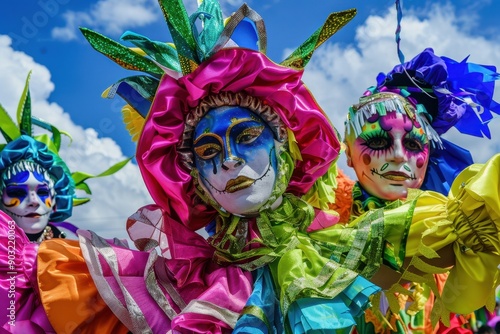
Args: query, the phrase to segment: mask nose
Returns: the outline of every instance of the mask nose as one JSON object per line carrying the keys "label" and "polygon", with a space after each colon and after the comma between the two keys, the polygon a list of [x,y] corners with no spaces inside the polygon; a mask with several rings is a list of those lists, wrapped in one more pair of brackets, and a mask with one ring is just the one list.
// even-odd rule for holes
{"label": "mask nose", "polygon": [[228,171],[226,170],[234,169],[244,164],[244,160],[240,158],[232,156],[227,157],[222,164],[222,169]]}
{"label": "mask nose", "polygon": [[27,196],[28,206],[32,207],[36,207],[40,206],[40,201],[38,196],[36,192],[37,191],[30,191],[28,197]]}
{"label": "mask nose", "polygon": [[394,152],[391,161],[398,163],[407,162],[408,158],[407,160],[406,152],[404,148],[403,143],[399,141],[398,141],[394,143]]}

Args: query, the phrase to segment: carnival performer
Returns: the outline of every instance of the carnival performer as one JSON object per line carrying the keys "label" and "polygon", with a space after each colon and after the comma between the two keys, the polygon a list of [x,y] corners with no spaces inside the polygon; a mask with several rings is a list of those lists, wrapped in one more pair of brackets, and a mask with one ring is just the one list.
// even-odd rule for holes
{"label": "carnival performer", "polygon": [[[53,330],[42,308],[37,294],[36,267],[37,250],[40,243],[55,238],[65,238],[64,232],[59,229],[60,225],[76,233],[77,227],[64,221],[71,216],[73,206],[86,203],[90,198],[76,196],[75,190],[89,191],[86,180],[95,176],[79,172],[71,173],[58,154],[61,142],[61,132],[55,127],[31,115],[31,100],[28,86],[31,73],[27,77],[25,88],[21,97],[18,115],[19,125],[15,124],[4,109],[0,107],[1,131],[7,143],[0,148],[0,192],[2,196],[0,203],[0,232],[3,241],[0,245],[0,286],[3,296],[0,301],[1,317],[0,324],[4,330],[19,333],[51,333]],[[117,171],[129,161],[125,160],[98,176],[109,175]],[[32,133],[34,125],[52,132],[51,138],[46,134],[36,135]]]}
{"label": "carnival performer", "polygon": [[[333,186],[340,143],[337,133],[301,79],[303,70],[315,49],[354,16],[354,10],[335,13],[287,59],[279,64],[265,56],[265,30],[261,18],[245,4],[225,21],[217,1],[205,0],[190,18],[179,1],[167,0],[159,2],[176,45],[151,40],[129,32],[122,37],[140,49],[130,49],[88,29],[81,29],[93,47],[126,68],[144,71],[148,74],[122,79],[105,93],[110,97],[117,93],[129,103],[125,110],[128,125],[138,139],[137,159],[142,175],[155,204],[139,209],[127,222],[128,232],[138,251],[108,242],[90,231],[79,231],[80,243],[69,248],[67,240],[53,239],[40,244],[37,275],[42,303],[54,329],[62,332],[69,322],[81,333],[89,333],[108,318],[102,316],[111,310],[122,325],[134,333],[188,333],[349,332],[368,304],[368,298],[380,290],[370,279],[379,282],[380,267],[392,268],[388,280],[396,290],[400,279],[414,278],[410,265],[422,270],[421,278],[454,264],[451,284],[467,279],[467,265],[482,269],[487,275],[474,304],[485,304],[490,295],[500,257],[496,226],[500,224],[494,212],[480,205],[459,205],[490,196],[488,190],[476,186],[486,177],[494,184],[498,184],[500,155],[477,170],[468,170],[457,178],[464,188],[452,187],[453,198],[429,192],[414,194],[407,202],[367,213],[347,225],[338,224],[339,214],[328,209],[328,203],[334,200]],[[83,305],[82,291],[95,297],[95,290],[109,308],[71,307]],[[441,299],[435,320],[458,307],[456,299]],[[450,258],[440,257],[436,268],[421,259],[437,257],[436,251],[447,250],[456,247]],[[67,264],[85,260],[87,270],[77,273]],[[484,246],[471,236],[476,227],[488,243]],[[215,227],[207,239],[197,232],[213,223]],[[467,209],[481,212],[480,219],[466,220]],[[68,257],[60,260],[51,254],[67,250]],[[462,252],[473,248],[476,255],[466,259]],[[499,202],[487,201],[494,210]],[[202,20],[201,31],[193,23]],[[458,288],[459,297],[467,293]],[[56,276],[58,284],[49,284]]]}
{"label": "carnival performer", "polygon": [[[383,207],[398,199],[405,200],[409,188],[426,189],[448,194],[452,182],[463,169],[473,163],[470,152],[440,137],[454,125],[462,133],[489,137],[488,121],[492,119],[492,113],[500,113],[499,105],[493,99],[494,81],[499,77],[494,68],[463,61],[457,62],[449,58],[436,56],[432,49],[426,49],[410,61],[395,67],[390,73],[379,75],[377,85],[369,88],[357,104],[351,107],[346,122],[345,137],[347,162],[355,171],[359,181],[343,180],[337,192],[342,191],[341,196],[352,198],[333,207],[344,214],[343,221],[354,219],[367,211]],[[410,318],[406,313],[392,316],[392,320],[405,333],[410,326],[413,332],[431,333],[435,330],[430,327],[430,318],[413,309]],[[371,321],[376,323],[376,332],[382,332],[384,327],[388,330],[390,321],[377,320],[375,314],[370,314]],[[420,300],[425,294],[432,303],[432,293],[425,287],[414,285],[414,289],[420,291]],[[447,274],[436,276],[442,280]],[[481,114],[475,111],[480,108]]]}

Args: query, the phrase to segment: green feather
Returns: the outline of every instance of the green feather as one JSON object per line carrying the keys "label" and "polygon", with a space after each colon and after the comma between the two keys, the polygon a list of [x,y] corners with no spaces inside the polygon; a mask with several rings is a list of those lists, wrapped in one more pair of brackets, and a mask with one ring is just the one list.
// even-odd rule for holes
{"label": "green feather", "polygon": [[84,36],[95,50],[103,54],[121,66],[126,69],[145,72],[157,77],[161,77],[164,72],[160,67],[151,60],[135,52],[115,41],[87,28],[80,28],[80,29]]}
{"label": "green feather", "polygon": [[93,175],[88,173],[80,172],[76,172],[72,173],[72,177],[75,183],[75,188],[77,189],[84,190],[87,194],[91,194],[90,188],[88,186],[85,181],[91,178],[95,178],[100,177],[111,175],[115,173],[124,167],[133,157],[131,157],[117,163],[109,168],[105,171],[97,175]]}
{"label": "green feather", "polygon": [[33,116],[32,121],[33,125],[35,125],[45,129],[51,132],[52,136],[51,140],[56,149],[56,153],[59,152],[61,144],[61,134],[65,135],[71,139],[71,137],[67,132],[61,131],[59,129],[52,125],[40,119]]}
{"label": "green feather", "polygon": [[74,197],[73,200],[73,206],[76,206],[84,204],[90,201],[90,199],[88,198],[78,198]]}
{"label": "green feather", "polygon": [[42,135],[33,136],[33,139],[45,144],[49,150],[55,154],[57,156],[59,156],[57,147],[56,146],[49,136],[46,134],[40,134]]}
{"label": "green feather", "polygon": [[12,119],[5,109],[0,104],[0,131],[7,142],[9,142],[21,136],[21,133],[18,126],[16,124]]}
{"label": "green feather", "polygon": [[196,46],[197,45],[193,35],[192,30],[185,7],[184,6],[182,0],[159,0],[159,3],[178,53],[179,60],[183,74],[191,73],[193,68],[191,62],[198,64],[201,62],[197,59]]}
{"label": "green feather", "polygon": [[218,0],[204,0],[198,8],[197,12],[190,17],[191,25],[195,28],[195,21],[200,18],[203,28],[198,37],[197,48],[199,60],[204,61],[211,55],[212,50],[216,44],[224,28],[224,23],[223,16]]}
{"label": "green feather", "polygon": [[142,50],[150,57],[160,64],[175,71],[179,72],[181,71],[179,63],[176,49],[172,46],[168,44],[163,42],[153,41],[146,37],[139,34],[128,31],[121,36],[122,40],[130,42]]}
{"label": "green feather", "polygon": [[31,110],[31,101],[29,87],[29,83],[32,71],[30,71],[27,76],[25,83],[25,86],[22,93],[21,97],[19,101],[17,112],[17,119],[21,133],[30,136],[32,135]]}
{"label": "green feather", "polygon": [[324,24],[316,31],[286,59],[281,64],[281,65],[301,70],[304,69],[311,58],[314,51],[322,44],[349,22],[356,14],[356,9],[350,9],[345,11],[337,12],[330,14]]}

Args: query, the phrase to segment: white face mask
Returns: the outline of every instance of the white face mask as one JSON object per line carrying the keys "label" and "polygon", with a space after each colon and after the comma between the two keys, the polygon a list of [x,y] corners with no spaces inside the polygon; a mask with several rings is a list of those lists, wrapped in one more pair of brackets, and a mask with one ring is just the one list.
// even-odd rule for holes
{"label": "white face mask", "polygon": [[6,186],[2,193],[2,199],[0,203],[0,208],[5,212],[28,234],[35,234],[41,232],[48,224],[53,205],[52,202],[51,190],[48,183],[43,176],[35,172],[27,171],[22,171],[13,176],[5,182]]}
{"label": "white face mask", "polygon": [[354,139],[350,137],[347,142],[348,148],[346,152],[348,157],[348,164],[354,168],[358,179],[363,188],[373,196],[387,200],[405,199],[409,188],[420,188],[426,173],[429,157],[429,144],[425,134],[419,123],[410,119],[405,115],[395,112],[389,112],[384,116],[374,116],[366,122],[360,135]]}
{"label": "white face mask", "polygon": [[275,150],[275,142],[272,130],[257,116],[247,109],[237,107],[233,107],[226,110],[213,110],[207,113],[197,126],[195,132],[194,148],[196,166],[199,172],[201,184],[217,203],[228,212],[238,215],[254,215],[268,201],[274,188],[277,175],[277,162]]}

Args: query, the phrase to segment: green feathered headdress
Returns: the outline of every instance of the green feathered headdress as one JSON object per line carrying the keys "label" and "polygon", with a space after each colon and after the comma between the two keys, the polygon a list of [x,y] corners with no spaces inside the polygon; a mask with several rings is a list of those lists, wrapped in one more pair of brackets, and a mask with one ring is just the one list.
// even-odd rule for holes
{"label": "green feathered headdress", "polygon": [[[135,47],[128,47],[87,28],[81,28],[82,33],[94,49],[103,54],[124,68],[146,73],[124,78],[114,84],[103,93],[104,98],[113,98],[117,94],[128,103],[122,110],[124,122],[133,140],[137,141],[161,78],[164,74],[177,78],[192,72],[204,61],[225,47],[243,47],[257,50],[265,54],[267,47],[267,37],[264,22],[259,14],[244,4],[228,18],[224,20],[218,0],[201,0],[197,11],[189,17],[181,0],[158,0],[174,43],[154,41],[142,35],[128,31],[121,36],[122,40],[131,43]],[[316,49],[350,21],[356,14],[355,8],[344,11],[331,13],[321,27],[318,29],[280,64],[298,70],[304,69]],[[195,24],[197,20],[201,21],[201,32]]]}
{"label": "green feathered headdress", "polygon": [[[91,198],[83,197],[77,197],[75,193],[76,189],[84,191],[87,195],[92,193],[86,181],[91,178],[110,175],[121,169],[131,158],[121,161],[99,175],[93,175],[81,172],[71,172],[59,155],[59,150],[61,146],[61,136],[65,135],[71,138],[69,134],[42,120],[33,116],[31,112],[31,99],[29,89],[30,72],[27,77],[25,85],[17,109],[17,124],[12,119],[4,108],[0,104],[0,130],[7,144],[0,144],[0,170],[1,182],[0,186],[3,190],[3,175],[5,171],[15,164],[26,162],[31,162],[37,164],[47,171],[54,183],[55,210],[50,217],[53,222],[62,221],[71,216],[72,207],[88,202]],[[34,135],[33,130],[34,125],[51,132],[52,136],[46,134]]]}
{"label": "green feathered headdress", "polygon": [[[135,47],[127,47],[96,32],[86,28],[80,29],[93,48],[126,69],[138,71],[145,74],[123,78],[111,86],[103,93],[103,97],[112,98],[118,94],[128,103],[122,110],[124,122],[133,140],[137,141],[144,125],[145,120],[153,101],[162,76],[167,75],[176,79],[193,72],[201,64],[223,49],[234,47],[251,49],[266,54],[267,38],[264,22],[260,15],[245,4],[229,17],[224,19],[219,2],[215,0],[198,1],[198,10],[189,16],[185,8],[182,0],[158,0],[172,38],[172,43],[155,41],[133,32],[125,32],[120,39],[131,44]],[[279,65],[303,71],[315,50],[351,20],[356,14],[355,8],[343,11],[332,13],[320,27],[283,61]],[[333,165],[328,173],[318,180],[304,198],[315,206],[327,210],[329,202],[334,202],[334,194],[336,169]],[[290,154],[296,161],[302,158],[292,135],[289,139]]]}

